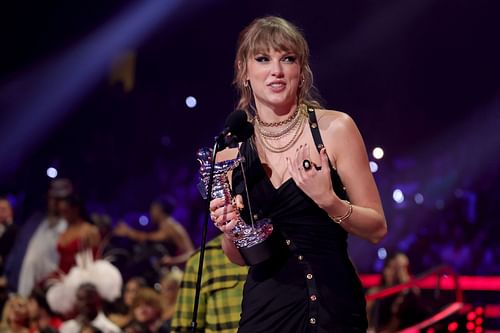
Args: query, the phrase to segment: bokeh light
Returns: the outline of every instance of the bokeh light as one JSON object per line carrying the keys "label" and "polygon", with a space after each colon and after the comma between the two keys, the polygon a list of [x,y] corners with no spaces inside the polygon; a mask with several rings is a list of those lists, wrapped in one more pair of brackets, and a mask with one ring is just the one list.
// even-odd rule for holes
{"label": "bokeh light", "polygon": [[139,218],[139,224],[143,226],[145,226],[149,224],[149,220],[147,216],[143,215],[142,214]]}
{"label": "bokeh light", "polygon": [[57,177],[58,175],[58,171],[57,169],[53,167],[49,167],[46,172],[46,173],[48,177],[53,179]]}
{"label": "bokeh light", "polygon": [[386,249],[382,247],[383,248],[379,248],[377,252],[378,258],[381,260],[383,260],[387,258],[387,251]]}
{"label": "bokeh light", "polygon": [[420,193],[416,193],[414,196],[414,200],[416,204],[423,204],[424,200],[424,196]]}
{"label": "bokeh light", "polygon": [[383,158],[384,154],[384,150],[382,148],[378,147],[376,147],[375,149],[374,147],[372,154],[375,159],[379,159]]}
{"label": "bokeh light", "polygon": [[192,96],[188,96],[185,101],[186,105],[188,108],[192,108],[196,107],[197,103],[197,102],[196,98]]}
{"label": "bokeh light", "polygon": [[372,173],[376,173],[378,171],[379,167],[377,163],[373,161],[370,161],[369,163],[370,169]]}
{"label": "bokeh light", "polygon": [[404,195],[401,189],[395,189],[393,192],[393,200],[397,203],[399,204],[404,202]]}

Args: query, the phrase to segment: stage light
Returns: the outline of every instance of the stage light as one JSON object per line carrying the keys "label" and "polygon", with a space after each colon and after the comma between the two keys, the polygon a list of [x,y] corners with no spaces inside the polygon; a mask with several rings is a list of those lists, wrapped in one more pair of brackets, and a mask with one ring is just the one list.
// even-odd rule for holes
{"label": "stage light", "polygon": [[476,317],[476,313],[474,312],[469,312],[467,315],[467,320],[470,321],[474,320]]}
{"label": "stage light", "polygon": [[393,200],[397,203],[399,204],[403,202],[404,200],[404,196],[403,192],[399,189],[395,189],[393,192]]}
{"label": "stage light", "polygon": [[387,255],[387,251],[384,247],[378,249],[377,254],[379,259],[382,260],[386,259]]}
{"label": "stage light", "polygon": [[48,177],[53,179],[57,177],[58,173],[58,170],[57,169],[53,167],[49,167],[46,172],[46,173]]}
{"label": "stage light", "polygon": [[378,171],[379,167],[377,163],[373,161],[370,161],[369,164],[370,169],[372,173],[376,173]]}
{"label": "stage light", "polygon": [[479,318],[481,317],[477,318],[476,317],[475,324],[479,326],[483,324],[483,318]]}
{"label": "stage light", "polygon": [[192,108],[196,107],[197,103],[197,102],[196,98],[192,96],[188,96],[185,101],[186,104],[188,108]]}
{"label": "stage light", "polygon": [[475,333],[483,333],[483,328],[481,327],[476,327],[475,329]]}
{"label": "stage light", "polygon": [[426,332],[427,333],[435,333],[435,329],[431,327],[432,328],[428,328]]}
{"label": "stage light", "polygon": [[421,204],[424,202],[424,198],[422,194],[421,193],[417,193],[414,195],[414,199],[415,203],[420,205]]}
{"label": "stage light", "polygon": [[471,322],[467,322],[466,327],[466,329],[471,331],[475,329],[475,324]]}
{"label": "stage light", "polygon": [[448,325],[448,330],[449,332],[453,332],[457,330],[458,328],[458,324],[457,322],[453,322]]}
{"label": "stage light", "polygon": [[375,148],[374,148],[372,152],[373,156],[375,159],[379,159],[383,158],[384,154],[384,150],[382,148],[378,147],[377,147]]}
{"label": "stage light", "polygon": [[478,315],[482,315],[484,312],[484,308],[482,307],[477,307],[475,310],[476,314]]}
{"label": "stage light", "polygon": [[143,215],[142,214],[139,218],[139,224],[143,226],[145,226],[149,224],[149,220],[147,216]]}

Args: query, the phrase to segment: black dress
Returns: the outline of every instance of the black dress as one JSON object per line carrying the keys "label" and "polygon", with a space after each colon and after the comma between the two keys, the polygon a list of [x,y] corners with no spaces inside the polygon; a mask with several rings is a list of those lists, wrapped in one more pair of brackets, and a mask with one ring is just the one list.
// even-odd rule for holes
{"label": "black dress", "polygon": [[[248,141],[241,145],[241,154],[245,159],[244,165],[254,217],[258,219],[265,217],[272,219],[273,227],[273,241],[279,243],[281,250],[275,252],[272,258],[265,262],[251,267],[244,288],[239,333],[302,332],[366,332],[367,324],[364,293],[360,281],[347,253],[347,232],[329,218],[325,211],[320,208],[290,179],[276,189],[267,176],[253,144]],[[233,192],[245,196],[240,167],[233,171]],[[337,172],[332,167],[331,171],[334,190],[342,198],[346,198],[346,194]],[[323,148],[319,131],[313,125],[311,129],[318,149]],[[249,221],[249,210],[243,209],[242,214],[245,221]],[[310,124],[316,121],[314,111],[310,109]]]}

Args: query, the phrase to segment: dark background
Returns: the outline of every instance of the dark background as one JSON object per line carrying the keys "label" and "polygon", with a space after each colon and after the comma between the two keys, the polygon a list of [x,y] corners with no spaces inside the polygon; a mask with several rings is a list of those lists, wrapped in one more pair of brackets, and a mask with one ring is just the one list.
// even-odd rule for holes
{"label": "dark background", "polygon": [[[227,114],[235,107],[236,95],[231,84],[236,41],[239,31],[253,19],[265,15],[280,15],[302,28],[311,47],[311,62],[316,84],[328,108],[345,111],[355,119],[364,137],[368,152],[378,145],[386,151],[376,174],[391,232],[388,238],[378,247],[353,239],[352,256],[362,271],[378,270],[376,249],[381,247],[411,251],[417,240],[429,236],[429,244],[420,245],[423,251],[431,252],[433,236],[428,234],[446,224],[448,229],[436,231],[441,237],[452,234],[454,225],[462,226],[468,243],[480,242],[484,252],[490,243],[478,240],[480,230],[488,234],[500,220],[494,208],[499,204],[500,124],[499,1],[432,0],[268,1],[53,1],[38,2],[19,1],[1,4],[0,133],[0,194],[9,194],[15,203],[19,223],[43,204],[48,183],[47,167],[57,167],[60,177],[69,177],[92,209],[109,213],[115,220],[133,212],[146,212],[152,198],[168,192],[179,200],[179,218],[198,243],[202,203],[195,190],[197,166],[195,155],[197,148],[211,144],[212,136],[221,129]],[[125,51],[132,51],[135,57],[133,90],[125,91],[119,82],[111,83],[109,77],[113,60]],[[397,205],[391,196],[395,188],[404,190],[405,202]],[[195,96],[199,104],[192,110],[185,105],[185,97]],[[426,201],[419,206],[412,200],[415,193],[422,193]],[[114,24],[128,10],[129,20],[122,25]],[[421,270],[438,263],[431,261],[421,263]],[[141,14],[140,6],[154,8],[146,14]],[[89,41],[95,40],[94,48],[82,48]]]}

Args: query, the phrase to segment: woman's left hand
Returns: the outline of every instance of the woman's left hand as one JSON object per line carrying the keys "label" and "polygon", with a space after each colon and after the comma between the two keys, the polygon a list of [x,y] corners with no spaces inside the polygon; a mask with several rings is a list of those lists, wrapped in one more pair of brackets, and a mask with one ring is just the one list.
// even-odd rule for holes
{"label": "woman's left hand", "polygon": [[[299,146],[296,151],[294,159],[287,158],[287,165],[288,171],[299,188],[314,201],[318,204],[330,195],[335,195],[333,191],[327,153],[325,148],[321,149],[320,154],[321,164],[319,169],[311,160],[310,155],[309,146],[307,144]],[[311,168],[307,171],[304,166],[304,161],[309,161]]]}

